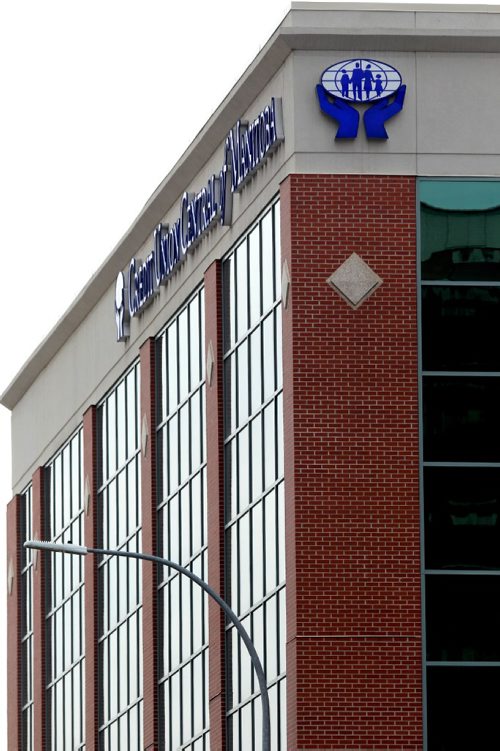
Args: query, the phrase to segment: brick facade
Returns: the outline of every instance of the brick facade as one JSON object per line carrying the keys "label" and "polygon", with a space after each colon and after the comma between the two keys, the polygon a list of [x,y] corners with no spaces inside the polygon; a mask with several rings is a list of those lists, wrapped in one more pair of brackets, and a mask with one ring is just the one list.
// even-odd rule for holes
{"label": "brick facade", "polygon": [[[34,550],[33,593],[33,638],[34,710],[33,720],[34,726],[34,751],[45,751],[47,731],[46,714],[46,598],[46,579],[48,567],[47,556],[42,552]],[[46,519],[45,496],[44,467],[39,467],[33,475],[32,482],[33,516],[33,539],[46,539]]]}
{"label": "brick facade", "polygon": [[21,537],[21,496],[16,495],[7,506],[7,524],[6,528],[7,542],[7,575],[8,579],[7,588],[7,674],[8,690],[7,694],[8,712],[8,749],[21,748],[21,713],[22,705],[21,682],[21,620],[22,616],[21,609],[22,596],[21,587],[21,558],[19,544]]}
{"label": "brick facade", "polygon": [[[415,177],[393,176],[329,175],[292,175],[281,185],[282,258],[287,261],[291,282],[290,303],[283,313],[285,477],[287,545],[287,633],[288,749],[416,750],[422,748],[422,673],[418,461],[419,456],[418,415]],[[383,280],[382,286],[355,311],[325,281],[355,251]]]}
{"label": "brick facade", "polygon": [[[142,448],[141,453],[142,542],[142,552],[157,555],[156,517],[157,499],[156,474],[156,410],[155,387],[155,339],[148,339],[140,349],[140,410],[141,420],[140,431]],[[157,621],[158,580],[157,565],[143,560],[142,585],[143,655],[143,684],[144,710],[143,719],[144,749],[151,751],[158,749],[158,688]]]}
{"label": "brick facade", "polygon": [[[98,682],[99,678],[98,655],[98,558],[93,555],[86,555],[84,561],[85,640],[85,709],[86,747],[87,751],[98,751],[99,704]],[[87,497],[84,498],[84,545],[88,547],[98,547],[97,531],[98,517],[97,494],[98,483],[97,472],[97,409],[93,405],[83,415],[83,456],[84,492]]]}
{"label": "brick facade", "polygon": [[[217,593],[224,597],[224,436],[223,411],[222,273],[221,262],[214,262],[205,273],[205,334],[206,362],[213,361],[213,370],[211,374],[207,365],[206,382],[207,481],[208,571],[208,582]],[[210,740],[212,749],[220,750],[225,748],[226,729],[225,718],[225,618],[220,607],[210,598],[209,605],[209,691],[210,713]]]}
{"label": "brick facade", "polygon": [[[418,464],[418,402],[415,178],[398,176],[292,175],[281,186],[282,258],[287,264],[292,286],[287,307],[283,306],[283,352],[286,522],[288,751],[320,749],[370,751],[414,751],[422,749],[422,670]],[[208,514],[208,583],[224,595],[224,442],[223,413],[222,266],[217,260],[205,272],[205,357],[213,363],[206,373],[207,496]],[[143,551],[156,554],[156,472],[155,339],[148,339],[140,349],[141,387],[141,474]],[[158,750],[157,571],[150,563],[143,563],[144,749]],[[97,557],[85,557],[86,748],[98,749],[98,606]],[[223,612],[209,601],[209,685],[211,749],[226,749],[225,634]],[[44,751],[46,711],[44,555],[37,554],[34,572],[34,643],[35,665],[34,712],[36,750]],[[9,749],[19,749],[20,718],[19,653],[20,584],[19,549],[9,541],[8,558],[14,560],[14,585],[9,600]],[[383,280],[382,286],[355,311],[325,281],[352,252],[358,253]],[[83,418],[85,504],[85,545],[97,546],[97,409],[90,406]],[[45,537],[43,468],[33,475],[33,537]],[[8,539],[21,541],[18,497],[8,505]]]}

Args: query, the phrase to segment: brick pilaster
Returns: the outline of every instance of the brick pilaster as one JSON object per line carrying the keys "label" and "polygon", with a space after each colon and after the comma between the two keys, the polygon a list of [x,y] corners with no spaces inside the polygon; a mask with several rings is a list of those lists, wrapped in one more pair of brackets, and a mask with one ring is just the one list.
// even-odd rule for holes
{"label": "brick pilaster", "polygon": [[[224,598],[224,452],[223,403],[223,351],[222,328],[222,269],[220,261],[215,261],[205,273],[205,338],[207,371],[206,376],[207,479],[208,531],[208,583]],[[226,739],[225,662],[225,625],[224,614],[214,600],[209,600],[209,687],[211,748],[221,751],[225,748]]]}
{"label": "brick pilaster", "polygon": [[[141,468],[142,522],[142,548],[143,552],[155,555],[157,551],[156,518],[157,497],[156,472],[156,423],[155,340],[151,338],[144,343],[140,351],[140,362]],[[158,750],[158,670],[157,639],[157,587],[158,583],[157,566],[148,562],[143,562],[142,594],[143,640],[144,749],[154,751]]]}
{"label": "brick pilaster", "polygon": [[[99,703],[99,696],[98,692],[99,680],[98,641],[99,630],[98,625],[98,558],[93,555],[86,555],[84,561],[85,634],[85,735],[87,751],[98,751]],[[98,546],[97,531],[98,518],[97,495],[98,480],[97,475],[97,409],[93,405],[83,415],[83,461],[84,483],[84,546],[93,547]]]}
{"label": "brick pilaster", "polygon": [[[283,311],[285,478],[287,552],[287,643],[288,749],[376,749],[407,751],[422,748],[422,661],[420,596],[418,388],[415,177],[391,175],[309,175],[290,175],[281,186],[282,257],[287,263],[292,285],[287,309]],[[354,251],[384,280],[381,286],[355,311],[325,281]]]}
{"label": "brick pilaster", "polygon": [[16,751],[21,748],[21,711],[22,707],[21,674],[21,624],[22,614],[21,610],[22,602],[21,579],[22,560],[21,547],[23,542],[21,524],[21,511],[22,497],[16,494],[7,507],[7,575],[8,579],[7,598],[7,676],[8,690],[7,694],[8,710],[8,751]]}
{"label": "brick pilaster", "polygon": [[[34,751],[45,751],[47,734],[46,696],[46,577],[49,570],[47,554],[35,550],[34,555],[33,586],[33,637],[34,663],[33,667],[34,677],[34,713],[33,717],[34,729]],[[32,480],[33,524],[33,539],[46,539],[46,518],[44,468],[40,466],[33,475]]]}
{"label": "brick pilaster", "polygon": [[[294,434],[294,382],[292,370],[293,356],[293,303],[295,292],[293,286],[289,293],[287,307],[283,303],[282,322],[283,394],[284,467],[285,501],[286,613],[286,625],[287,643],[286,647],[287,699],[287,748],[297,749],[297,665],[296,642],[297,631],[296,616],[297,611],[296,604],[297,593],[296,566],[295,486],[294,459],[295,455]],[[292,261],[292,196],[289,178],[280,187],[281,260],[283,268],[287,265],[289,274]]]}

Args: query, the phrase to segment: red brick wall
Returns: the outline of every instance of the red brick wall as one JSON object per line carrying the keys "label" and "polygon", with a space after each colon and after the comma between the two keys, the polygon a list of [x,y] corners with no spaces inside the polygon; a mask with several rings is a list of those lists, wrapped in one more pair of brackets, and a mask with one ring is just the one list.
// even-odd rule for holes
{"label": "red brick wall", "polygon": [[[142,436],[144,419],[147,426],[147,442],[142,444],[146,450],[141,452],[142,536],[142,552],[157,555],[156,520],[156,416],[155,383],[155,339],[148,339],[140,349],[140,414],[141,418],[140,435]],[[158,688],[157,643],[157,565],[143,561],[142,588],[143,648],[143,715],[144,749],[155,751],[158,747]]]}
{"label": "red brick wall", "polygon": [[[291,175],[281,187],[282,256],[288,262],[291,280],[290,303],[283,315],[286,523],[287,527],[287,603],[288,749],[398,749],[422,749],[421,646],[418,454],[416,229],[415,178],[396,176],[320,175]],[[325,281],[355,251],[383,280],[382,286],[357,310],[353,310]]]}
{"label": "red brick wall", "polygon": [[[208,371],[206,377],[207,480],[208,564],[208,583],[224,598],[224,460],[223,453],[224,441],[223,422],[222,313],[221,300],[222,271],[220,262],[214,262],[205,273],[205,336],[206,358],[211,345],[214,358],[214,363],[211,384]],[[211,599],[209,605],[209,690],[210,712],[210,736],[211,748],[218,751],[225,748],[225,693],[224,670],[225,652],[224,619],[223,610]]]}
{"label": "red brick wall", "polygon": [[[85,639],[85,738],[87,751],[98,751],[99,704],[98,683],[99,676],[98,647],[98,558],[92,554],[84,557]],[[88,504],[87,509],[84,513],[84,546],[91,547],[98,547],[97,531],[98,519],[97,495],[97,411],[93,405],[83,415],[83,454],[84,492],[89,494],[89,499],[84,498],[84,507]]]}
{"label": "red brick wall", "polygon": [[21,557],[19,551],[23,541],[21,530],[21,496],[16,495],[7,506],[7,574],[8,578],[7,601],[7,676],[8,690],[7,694],[8,710],[8,747],[10,751],[21,748],[21,710],[22,706],[21,687],[21,642],[20,638],[21,628]]}
{"label": "red brick wall", "polygon": [[[39,551],[34,551],[33,591],[33,641],[34,703],[34,751],[45,751],[47,730],[46,725],[46,687],[45,644],[46,620],[45,592],[47,571],[47,554]],[[33,539],[47,539],[44,496],[44,468],[40,467],[32,476],[33,530]]]}

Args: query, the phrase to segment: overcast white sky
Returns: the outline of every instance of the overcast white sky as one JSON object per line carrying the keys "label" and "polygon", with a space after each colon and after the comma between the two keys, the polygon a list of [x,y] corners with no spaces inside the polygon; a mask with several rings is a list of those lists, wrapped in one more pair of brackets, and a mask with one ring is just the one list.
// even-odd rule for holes
{"label": "overcast white sky", "polygon": [[[6,0],[0,8],[0,52],[1,90],[0,133],[0,389],[1,393],[106,257],[180,155],[267,40],[291,4],[285,0],[236,0],[188,1],[161,0]],[[0,502],[11,498],[9,412],[0,406]],[[0,601],[5,603],[5,513],[0,511]],[[5,609],[0,607],[0,664],[5,664]],[[5,680],[0,683],[0,708],[5,707]],[[6,725],[0,713],[0,747],[7,747],[2,735]]]}

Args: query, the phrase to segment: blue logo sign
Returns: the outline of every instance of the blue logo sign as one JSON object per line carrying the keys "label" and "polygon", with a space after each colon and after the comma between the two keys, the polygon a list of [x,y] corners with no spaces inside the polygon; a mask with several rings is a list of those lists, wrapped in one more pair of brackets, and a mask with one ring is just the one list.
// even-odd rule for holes
{"label": "blue logo sign", "polygon": [[152,248],[144,262],[131,261],[129,267],[127,295],[123,275],[119,273],[116,281],[115,310],[118,341],[125,341],[129,337],[128,316],[124,307],[127,300],[129,316],[135,316],[152,301],[159,289],[185,259],[188,251],[192,250],[206,233],[218,223],[228,227],[232,222],[232,194],[240,191],[257,170],[284,139],[281,98],[272,98],[270,105],[266,106],[252,122],[238,121],[225,138],[223,164],[218,174],[212,175],[205,186],[197,193],[184,193],[181,200],[179,216],[172,226],[159,224],[154,231]]}
{"label": "blue logo sign", "polygon": [[367,137],[375,139],[388,139],[384,123],[403,109],[406,87],[402,82],[401,74],[392,66],[383,62],[367,58],[353,58],[335,63],[324,71],[321,77],[321,84],[315,86],[322,111],[339,123],[336,138],[357,138],[360,114],[350,103],[371,105],[364,113],[363,120]]}
{"label": "blue logo sign", "polygon": [[128,318],[125,301],[125,281],[123,273],[121,271],[117,277],[115,288],[115,318],[117,334],[117,341],[125,341],[128,337],[129,333]]}

